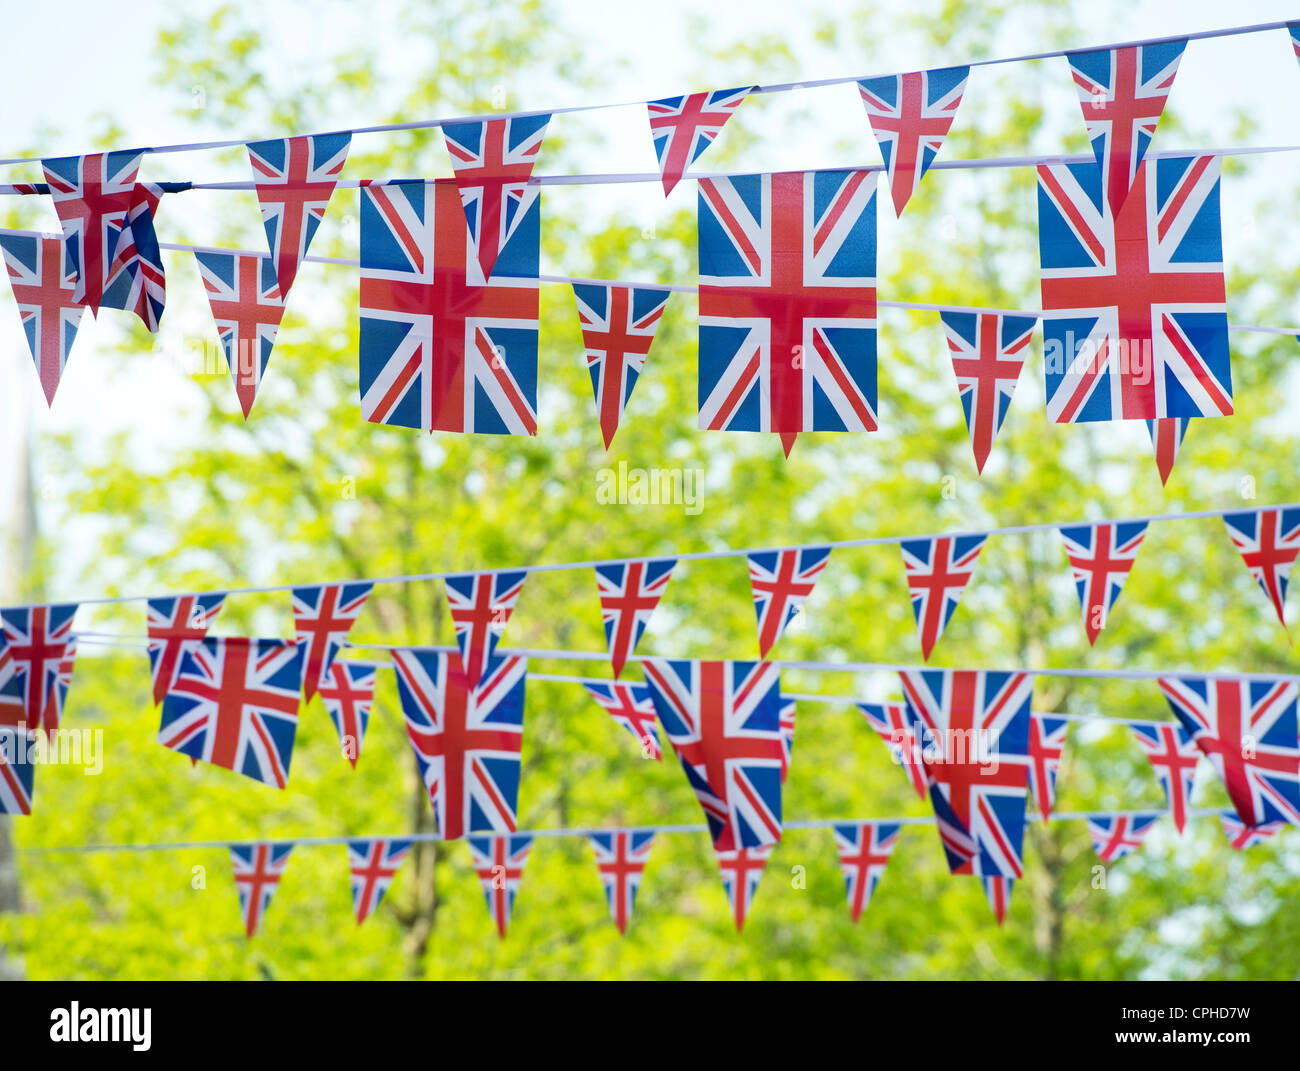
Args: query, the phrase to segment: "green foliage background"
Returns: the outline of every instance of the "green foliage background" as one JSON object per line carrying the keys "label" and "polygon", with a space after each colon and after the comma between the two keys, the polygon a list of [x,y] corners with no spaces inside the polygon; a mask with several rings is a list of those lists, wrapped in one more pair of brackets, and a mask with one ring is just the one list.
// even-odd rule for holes
{"label": "green foliage background", "polygon": [[[300,276],[252,420],[242,421],[225,371],[183,381],[185,436],[141,456],[134,413],[93,453],[80,435],[37,440],[36,467],[59,493],[41,504],[40,560],[11,599],[198,589],[1033,523],[1299,499],[1297,422],[1285,396],[1294,338],[1234,334],[1237,417],[1195,424],[1167,489],[1160,487],[1144,427],[1059,427],[1045,422],[1036,350],[984,478],[977,479],[937,316],[881,312],[881,433],[868,436],[803,435],[787,463],[775,438],[695,430],[695,300],[675,295],[613,451],[602,452],[571,295],[564,286],[542,287],[541,432],[535,439],[429,436],[367,424],[358,416],[356,270],[309,265]],[[1230,852],[1215,820],[1195,820],[1181,839],[1162,827],[1143,851],[1099,876],[1082,824],[1033,825],[1005,928],[996,927],[977,883],[948,876],[933,829],[909,828],[862,923],[849,923],[830,830],[790,831],[772,857],[744,935],[735,934],[705,836],[659,837],[627,938],[611,926],[586,842],[546,838],[535,845],[507,942],[497,941],[463,844],[419,847],[378,915],[358,930],[351,917],[343,848],[299,847],[257,938],[244,940],[225,853],[42,854],[56,845],[402,833],[431,827],[387,673],[357,771],[349,769],[319,700],[303,711],[290,788],[280,793],[159,748],[143,651],[86,651],[79,660],[64,723],[104,729],[105,772],[39,768],[36,815],[15,824],[24,910],[0,917],[0,940],[34,978],[1295,978],[1300,846],[1292,835],[1243,855]],[[157,37],[159,99],[186,109],[194,85],[232,136],[334,128],[339,110],[390,120],[497,108],[502,84],[513,108],[546,104],[525,91],[538,71],[598,99],[608,58],[590,55],[539,0],[510,4],[381,6],[384,32],[424,43],[428,58],[388,117],[380,109],[385,69],[379,33],[304,71],[278,69],[253,2],[182,17]],[[1294,653],[1216,520],[1153,527],[1109,628],[1089,650],[1059,543],[1050,535],[994,539],[934,659],[940,665],[1048,665],[1297,671]],[[1017,308],[1038,305],[1033,169],[933,174],[898,223],[881,207],[881,297]],[[698,808],[674,760],[653,764],[574,685],[529,684],[520,809],[521,828],[698,822]],[[838,551],[779,657],[918,662],[919,653],[896,549]],[[579,276],[693,282],[696,268],[693,198],[672,198],[652,221],[589,210],[581,190],[546,191],[542,240],[551,270]],[[843,818],[927,813],[849,704],[800,709],[786,816]],[[997,52],[996,30],[1015,17],[1043,48],[1080,43],[1066,6],[944,2],[885,22],[871,5],[821,21],[820,46],[852,50],[858,70],[890,69],[890,37],[921,39],[934,66]],[[683,564],[641,648],[684,656],[754,657],[754,622],[742,560]],[[1082,123],[1056,128],[1040,104],[1040,84],[1064,69],[1020,65],[979,71],[943,154],[951,159],[1085,146]],[[1161,806],[1159,786],[1126,730],[1074,726],[1060,783],[1060,810]],[[601,648],[596,585],[586,571],[530,578],[507,632],[512,646]],[[207,337],[212,329],[192,259],[170,255],[168,335],[156,342],[122,316],[115,345],[72,371],[85,376],[141,367],[151,350]],[[353,635],[359,642],[447,642],[452,634],[437,584],[378,587]],[[816,123],[816,97],[747,101],[709,159],[719,169],[778,159],[782,135]],[[1233,320],[1291,324],[1298,266],[1263,235],[1228,283]],[[703,16],[697,34],[700,86],[804,77],[820,68],[781,38],[714,47]],[[597,471],[619,464],[703,470],[703,511],[597,504]],[[1042,679],[1035,709],[1159,717],[1167,713],[1155,685]],[[346,177],[447,174],[436,130],[355,140]],[[252,195],[186,195],[204,200],[214,242],[257,249],[263,240]],[[538,170],[602,170],[599,134],[556,118]],[[231,597],[215,632],[291,633],[285,594]],[[357,191],[339,190],[313,254],[356,256]],[[890,679],[786,673],[787,690],[888,696]],[[1174,93],[1159,139],[1165,146],[1200,144]],[[139,635],[141,606],[97,611],[94,627]],[[875,158],[865,119],[856,140],[835,146],[846,164]],[[1198,780],[1197,805],[1227,802],[1207,768]],[[1266,163],[1225,161],[1226,197],[1240,174]],[[242,153],[209,154],[239,178]],[[74,548],[82,576],[54,568]],[[1294,215],[1295,198],[1256,211]]]}

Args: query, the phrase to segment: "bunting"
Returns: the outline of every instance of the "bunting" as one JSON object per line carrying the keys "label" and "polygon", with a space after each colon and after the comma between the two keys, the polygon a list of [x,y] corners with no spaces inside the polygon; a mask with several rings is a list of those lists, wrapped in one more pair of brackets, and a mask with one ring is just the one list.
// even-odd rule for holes
{"label": "bunting", "polygon": [[660,599],[666,590],[676,559],[652,559],[597,565],[595,569],[605,634],[615,678],[620,676],[628,658],[635,650]]}
{"label": "bunting", "polygon": [[372,589],[369,581],[293,588],[292,592],[293,612],[297,638],[305,652],[303,691],[305,702],[309,702],[328,673],[338,651],[345,645],[350,628],[360,614]]}
{"label": "bunting", "polygon": [[248,418],[267,367],[284,310],[284,303],[276,281],[274,261],[270,256],[200,251],[195,253],[214,318],[219,339],[244,417]]}
{"label": "bunting", "polygon": [[900,827],[897,823],[865,822],[834,826],[834,834],[837,851],[843,875],[852,921],[857,923],[876,889],[897,844]]}
{"label": "bunting", "polygon": [[225,593],[152,598],[147,601],[147,646],[152,678],[152,693],[154,705],[162,703],[175,677],[183,645],[188,641],[199,641],[205,638],[213,620],[224,606]]}
{"label": "bunting", "polygon": [[772,843],[746,848],[717,849],[716,854],[724,886],[737,932],[742,932],[766,864],[772,852]]}
{"label": "bunting", "polygon": [[612,916],[620,933],[625,935],[653,843],[655,833],[630,830],[621,830],[616,832],[591,834],[589,840],[593,849],[601,882]]}
{"label": "bunting", "polygon": [[764,659],[811,594],[816,581],[829,561],[830,547],[795,547],[776,551],[754,553],[747,556],[751,588],[757,621],[760,656]]}
{"label": "bunting", "polygon": [[1241,555],[1247,567],[1272,604],[1282,625],[1286,627],[1284,605],[1291,569],[1300,550],[1300,509],[1273,508],[1225,513],[1223,518],[1234,545]]}
{"label": "bunting", "polygon": [[23,729],[11,727],[0,727],[0,815],[30,815],[34,793],[34,768],[29,749],[30,736]]}
{"label": "bunting", "polygon": [[1224,834],[1228,838],[1230,845],[1234,850],[1241,851],[1264,843],[1278,835],[1289,823],[1281,821],[1268,822],[1254,827],[1244,824],[1232,815],[1225,813],[1220,816],[1221,824]]}
{"label": "bunting", "polygon": [[918,797],[924,799],[928,791],[928,781],[923,763],[918,730],[910,715],[906,704],[898,702],[859,703],[858,707],[870,726],[879,734],[889,751],[892,761],[903,770]]}
{"label": "bunting", "polygon": [[1056,781],[1062,759],[1069,723],[1067,719],[1033,712],[1030,719],[1029,732],[1029,787],[1043,822],[1049,821],[1054,802]]}
{"label": "bunting", "polygon": [[522,876],[530,853],[533,837],[525,835],[473,837],[466,840],[471,850],[474,866],[484,892],[490,914],[501,939],[505,939]]}
{"label": "bunting", "polygon": [[405,839],[348,840],[347,849],[350,889],[356,922],[360,926],[378,907],[410,850],[412,841]]}
{"label": "bunting", "polygon": [[1085,822],[1097,857],[1107,863],[1116,861],[1140,849],[1160,815],[1153,814],[1090,815]]}
{"label": "bunting", "polygon": [[1131,724],[1132,731],[1152,766],[1164,791],[1167,805],[1177,831],[1181,834],[1185,827],[1196,771],[1202,754],[1191,732],[1179,725],[1163,723]]}
{"label": "bunting", "polygon": [[1093,645],[1107,623],[1109,614],[1116,602],[1134,564],[1147,528],[1147,522],[1121,522],[1061,527],[1059,531],[1070,563],[1089,643]]}
{"label": "bunting", "polygon": [[337,731],[342,751],[354,769],[359,759],[368,725],[376,680],[375,666],[335,660],[320,681],[317,689],[329,716]]}
{"label": "bunting", "polygon": [[652,138],[665,195],[669,194],[683,176],[687,168],[698,159],[717,137],[727,121],[754,87],[746,87],[669,97],[648,102],[647,107]]}
{"label": "bunting", "polygon": [[1174,464],[1178,456],[1191,419],[1183,417],[1146,421],[1151,440],[1159,474],[1163,486],[1167,485]]}
{"label": "bunting", "polygon": [[949,622],[971,577],[987,535],[949,537],[945,536],[903,541],[899,544],[907,577],[912,607],[921,643],[924,660],[928,660],[934,646]]}
{"label": "bunting", "polygon": [[47,404],[51,406],[83,315],[84,305],[77,298],[78,282],[77,245],[54,237],[8,233],[0,235],[0,254],[3,258],[27,343]]}
{"label": "bunting", "polygon": [[605,682],[587,681],[584,686],[593,699],[607,712],[616,723],[628,731],[638,742],[644,757],[661,761],[661,751],[655,719],[655,704],[646,685],[627,682]]}
{"label": "bunting", "polygon": [[229,850],[246,936],[251,939],[256,933],[287,866],[293,844],[260,843],[252,845],[230,845]]}
{"label": "bunting", "polygon": [[1014,884],[1014,878],[993,874],[985,874],[980,876],[981,883],[987,900],[994,913],[997,922],[1000,927],[1004,924],[1011,894]]}
{"label": "bunting", "polygon": [[76,654],[76,642],[71,630],[78,604],[63,604],[0,609],[0,625],[3,629],[4,646],[0,656],[0,686],[8,700],[0,708],[0,726],[9,726],[28,731],[43,730],[50,734],[59,728]]}
{"label": "bunting", "polygon": [[526,570],[458,574],[445,577],[445,588],[463,668],[470,689],[477,687],[495,653],[501,635],[504,631],[527,576]]}

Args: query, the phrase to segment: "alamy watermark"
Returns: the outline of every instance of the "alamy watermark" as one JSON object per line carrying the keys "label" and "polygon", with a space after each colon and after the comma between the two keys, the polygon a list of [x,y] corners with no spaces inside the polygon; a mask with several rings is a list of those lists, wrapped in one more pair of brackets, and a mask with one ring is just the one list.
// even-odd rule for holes
{"label": "alamy watermark", "polygon": [[103,729],[59,729],[51,731],[38,730],[29,734],[17,731],[0,732],[0,763],[11,765],[55,765],[82,766],[84,775],[95,776],[103,772]]}
{"label": "alamy watermark", "polygon": [[627,461],[621,461],[616,468],[601,468],[596,474],[596,501],[602,505],[664,506],[681,506],[685,514],[695,516],[702,512],[702,490],[703,470],[692,468],[629,468]]}

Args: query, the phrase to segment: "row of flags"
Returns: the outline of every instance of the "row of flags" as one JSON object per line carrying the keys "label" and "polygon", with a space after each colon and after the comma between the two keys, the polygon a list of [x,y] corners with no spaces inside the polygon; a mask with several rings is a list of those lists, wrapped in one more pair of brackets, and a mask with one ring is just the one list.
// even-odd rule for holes
{"label": "row of flags", "polygon": [[[1220,217],[1220,161],[1210,154],[1145,159],[1186,41],[1070,53],[1095,162],[1037,168],[1047,411],[1058,422],[1147,420],[1164,480],[1192,418],[1229,415],[1233,408]],[[366,420],[427,430],[530,435],[536,434],[540,207],[532,170],[551,116],[539,114],[444,125],[455,178],[447,181],[367,181],[361,187],[360,398]],[[800,431],[876,431],[876,174],[867,169],[732,176],[699,180],[699,416],[701,428],[776,433],[788,452]],[[140,151],[45,160],[46,185],[20,188],[53,194],[64,232],[57,239],[16,232],[0,236],[0,243],[47,399],[51,401],[84,307],[133,309],[152,330],[161,317],[164,281],[152,219],[165,186],[139,182]],[[351,141],[347,133],[265,140],[247,145],[270,253],[196,252],[243,413],[251,411],[292,284],[339,180]],[[858,87],[880,145],[895,209],[900,213],[942,146],[966,88],[968,66],[863,80]],[[669,296],[664,288],[613,283],[574,285],[602,438],[609,447],[644,364]],[[1005,417],[1039,314],[955,311],[941,313],[977,466],[982,471]],[[705,150],[751,90],[742,87],[650,102],[651,129],[666,192]]]}

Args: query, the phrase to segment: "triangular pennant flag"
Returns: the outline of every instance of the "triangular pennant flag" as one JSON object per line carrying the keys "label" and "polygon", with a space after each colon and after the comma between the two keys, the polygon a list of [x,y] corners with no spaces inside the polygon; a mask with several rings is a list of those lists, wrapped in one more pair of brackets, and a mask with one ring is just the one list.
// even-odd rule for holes
{"label": "triangular pennant flag", "polygon": [[881,878],[896,846],[901,827],[898,823],[866,822],[833,826],[838,855],[845,882],[846,892],[853,922],[858,922]]}
{"label": "triangular pennant flag", "polygon": [[782,837],[782,769],[784,762],[780,722],[781,699],[779,670],[768,662],[694,661],[654,659],[644,662],[645,676],[663,729],[679,758],[687,778],[704,811],[715,847],[720,852],[772,844]]}
{"label": "triangular pennant flag", "polygon": [[528,183],[551,116],[547,113],[464,123],[444,124],[442,128],[474,249],[485,279],[490,279],[495,265],[511,236],[538,197],[539,188]]}
{"label": "triangular pennant flag", "polygon": [[637,739],[644,757],[660,761],[662,756],[655,722],[656,718],[654,702],[646,685],[628,682],[606,682],[588,681],[583,685],[595,701],[608,712],[615,722],[624,728]]}
{"label": "triangular pennant flag", "polygon": [[483,889],[490,914],[501,939],[505,938],[524,869],[531,851],[532,837],[527,835],[511,835],[490,837],[471,837],[467,841],[472,853],[475,869]]}
{"label": "triangular pennant flag", "polygon": [[1186,434],[1191,418],[1185,417],[1174,417],[1146,421],[1162,485],[1166,485]]}
{"label": "triangular pennant flag", "polygon": [[155,706],[162,702],[174,679],[183,644],[187,641],[203,640],[213,620],[222,609],[226,597],[224,593],[155,598],[147,600],[147,620],[148,650],[152,680],[152,695]]}
{"label": "triangular pennant flag", "polygon": [[248,418],[268,363],[284,310],[284,303],[275,277],[274,260],[269,256],[201,251],[195,253],[216,325],[219,339],[244,417]]}
{"label": "triangular pennant flag", "polygon": [[286,869],[293,843],[258,843],[251,845],[230,845],[229,849],[246,935],[250,939],[256,932]]}
{"label": "triangular pennant flag", "polygon": [[159,742],[170,749],[281,789],[287,785],[297,728],[304,656],[301,646],[293,640],[209,637],[183,643],[175,675],[162,702]]}
{"label": "triangular pennant flag", "polygon": [[753,88],[745,87],[664,98],[647,103],[651,133],[665,195],[670,193],[690,165],[696,161],[716,138],[727,121]]}
{"label": "triangular pennant flag", "polygon": [[1121,814],[1111,815],[1093,814],[1086,817],[1087,828],[1096,854],[1103,862],[1114,862],[1140,849],[1146,837],[1160,816],[1156,814]]}
{"label": "triangular pennant flag", "polygon": [[986,897],[994,913],[999,926],[1004,924],[1010,898],[1014,884],[1014,878],[1000,875],[981,875],[981,880]]}
{"label": "triangular pennant flag", "polygon": [[134,312],[151,332],[157,332],[165,306],[165,272],[161,257],[161,249],[154,226],[154,219],[163,191],[159,185],[151,183],[136,183],[131,193],[126,226],[120,235],[111,277],[105,287],[101,307]]}
{"label": "triangular pennant flag", "polygon": [[781,780],[783,784],[787,778],[791,763],[796,721],[796,700],[782,697],[779,715],[780,737],[782,753]]}
{"label": "triangular pennant flag", "polygon": [[1254,827],[1245,825],[1231,814],[1225,813],[1220,816],[1222,829],[1234,850],[1243,851],[1273,838],[1290,824],[1282,821],[1269,822]]}
{"label": "triangular pennant flag", "polygon": [[648,624],[650,617],[667,587],[676,559],[650,559],[597,565],[595,569],[605,633],[615,677],[619,677],[629,656],[635,649]]}
{"label": "triangular pennant flag", "polygon": [[1005,420],[1030,342],[1038,322],[1037,317],[989,313],[945,312],[941,318],[957,381],[959,393],[978,472],[982,474],[994,441]]}
{"label": "triangular pennant flag", "polygon": [[263,222],[274,267],[272,278],[278,283],[281,303],[286,300],[310,244],[323,218],[347,158],[351,134],[337,133],[258,141],[247,145]]}
{"label": "triangular pennant flag", "polygon": [[445,577],[446,594],[453,622],[462,665],[470,688],[476,688],[485,671],[486,664],[492,658],[527,577],[527,571],[520,570],[461,574]]}
{"label": "triangular pennant flag", "polygon": [[1133,566],[1147,529],[1147,522],[1125,522],[1071,526],[1059,528],[1070,563],[1090,645],[1095,644]]}
{"label": "triangular pennant flag", "polygon": [[34,766],[31,753],[32,736],[21,728],[0,728],[0,815],[27,815],[31,813],[34,790]]}
{"label": "triangular pennant flag", "polygon": [[1286,26],[1294,52],[1298,61],[1300,61],[1300,22],[1288,22]]}
{"label": "triangular pennant flag", "polygon": [[359,926],[377,909],[411,847],[412,842],[407,839],[359,839],[347,841],[350,888],[356,920]]}
{"label": "triangular pennant flag", "polygon": [[605,447],[609,449],[645,361],[670,294],[668,290],[617,285],[573,284],[581,324],[587,367],[592,383],[597,413]]}
{"label": "triangular pennant flag", "polygon": [[1101,174],[1106,198],[1112,212],[1117,215],[1132,186],[1163,111],[1187,41],[1179,40],[1141,46],[1131,46],[1069,53],[1067,57],[1078,92],[1090,142]]}
{"label": "triangular pennant flag", "polygon": [[71,630],[78,604],[65,604],[0,609],[0,621],[5,642],[0,661],[0,685],[8,700],[0,708],[0,724],[28,731],[42,729],[48,734],[58,730],[75,660],[76,644]]}
{"label": "triangular pennant flag", "polygon": [[897,215],[901,217],[903,209],[938,154],[954,119],[968,80],[969,66],[961,66],[860,80],[857,84],[883,158]]}
{"label": "triangular pennant flag", "polygon": [[1300,723],[1297,718],[1297,685],[1294,680],[1257,678],[1241,679],[1214,677],[1173,677],[1160,679],[1160,685],[1174,713],[1219,774],[1241,822],[1253,827],[1277,820],[1300,825]]}
{"label": "triangular pennant flag", "polygon": [[911,719],[906,704],[898,702],[858,704],[859,709],[873,729],[879,734],[889,751],[892,759],[905,773],[918,797],[924,799],[928,791],[928,782],[922,759],[918,731]]}
{"label": "triangular pennant flag", "polygon": [[305,650],[304,687],[304,700],[309,702],[321,682],[327,675],[337,653],[345,643],[350,628],[360,614],[372,589],[368,581],[294,588],[292,592],[293,611],[297,638]]}
{"label": "triangular pennant flag", "polygon": [[318,692],[337,731],[343,754],[355,768],[361,752],[373,702],[376,674],[376,666],[334,660],[318,685]]}
{"label": "triangular pennant flag", "polygon": [[77,246],[56,237],[11,232],[0,236],[0,253],[3,257],[27,342],[47,403],[51,405],[72,347],[85,307],[76,297],[78,283]]}
{"label": "triangular pennant flag", "polygon": [[1139,743],[1151,764],[1164,790],[1167,804],[1177,832],[1181,834],[1185,827],[1196,770],[1200,760],[1201,752],[1191,733],[1180,725],[1169,723],[1131,723],[1131,727]]}
{"label": "triangular pennant flag", "polygon": [[749,575],[757,620],[760,654],[764,659],[810,595],[817,579],[828,563],[830,547],[803,547],[748,554]]}
{"label": "triangular pennant flag", "polygon": [[743,930],[765,866],[772,852],[772,844],[757,847],[717,850],[716,854],[725,889],[737,931]]}
{"label": "triangular pennant flag", "polygon": [[601,883],[613,918],[620,934],[625,934],[653,843],[654,833],[649,831],[622,830],[608,833],[595,833],[588,836],[594,851]]}
{"label": "triangular pennant flag", "polygon": [[1033,713],[1030,720],[1029,755],[1029,787],[1043,821],[1049,820],[1054,801],[1056,780],[1062,758],[1069,722],[1066,718]]}
{"label": "triangular pennant flag", "polygon": [[421,775],[430,797],[437,829],[444,842],[484,831],[514,832],[516,824],[527,669],[526,658],[490,658],[480,684],[472,688],[458,659],[448,652],[398,648],[392,654],[407,731]]}
{"label": "triangular pennant flag", "polygon": [[1272,508],[1226,513],[1222,515],[1231,538],[1249,570],[1271,602],[1281,623],[1286,626],[1284,607],[1290,573],[1300,548],[1300,508]]}
{"label": "triangular pennant flag", "polygon": [[971,536],[943,536],[901,541],[900,548],[906,572],[912,607],[922,647],[923,657],[927,660],[956,609],[966,585],[973,575],[974,567],[988,536],[982,534]]}

